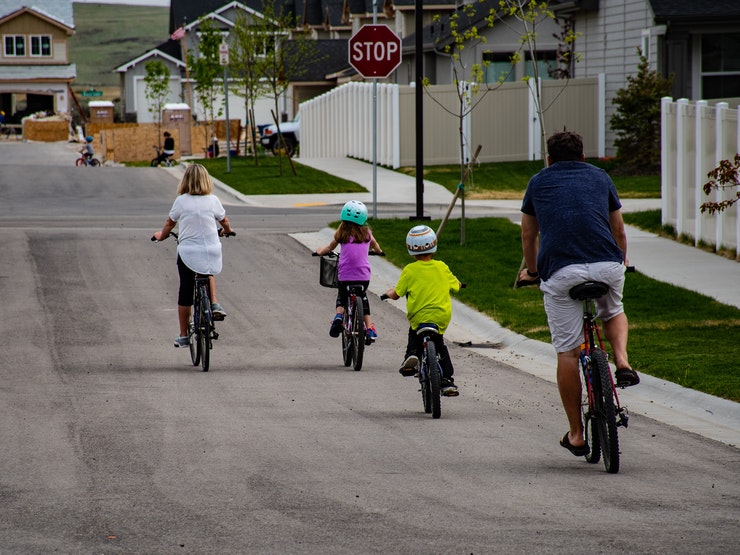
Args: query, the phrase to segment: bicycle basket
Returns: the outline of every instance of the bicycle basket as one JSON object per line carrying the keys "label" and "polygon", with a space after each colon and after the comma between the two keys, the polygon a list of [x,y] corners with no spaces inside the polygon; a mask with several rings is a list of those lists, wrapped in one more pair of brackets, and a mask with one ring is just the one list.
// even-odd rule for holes
{"label": "bicycle basket", "polygon": [[337,275],[338,257],[333,252],[328,255],[320,257],[320,272],[319,281],[321,286],[331,288],[338,288],[338,279]]}

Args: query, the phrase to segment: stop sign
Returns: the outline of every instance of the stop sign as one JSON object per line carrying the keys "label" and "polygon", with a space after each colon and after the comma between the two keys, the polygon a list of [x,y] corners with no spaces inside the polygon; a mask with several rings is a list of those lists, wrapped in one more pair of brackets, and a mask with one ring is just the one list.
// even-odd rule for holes
{"label": "stop sign", "polygon": [[369,24],[361,27],[349,40],[349,62],[364,78],[384,78],[394,71],[401,61],[401,39],[386,25]]}

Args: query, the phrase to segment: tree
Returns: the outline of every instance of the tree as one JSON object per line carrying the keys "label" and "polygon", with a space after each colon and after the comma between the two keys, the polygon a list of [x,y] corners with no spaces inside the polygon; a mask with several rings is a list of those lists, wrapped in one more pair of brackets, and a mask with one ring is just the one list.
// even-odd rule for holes
{"label": "tree", "polygon": [[212,137],[215,131],[213,127],[215,119],[223,113],[223,104],[216,106],[216,100],[223,84],[218,80],[222,75],[222,69],[219,58],[219,48],[222,41],[222,35],[211,19],[201,18],[199,22],[199,40],[197,56],[188,53],[188,64],[190,68],[190,74],[195,83],[195,91],[200,103],[203,108],[207,126],[205,132],[206,145],[209,145],[209,129]]}
{"label": "tree", "polygon": [[[716,168],[708,173],[709,181],[703,185],[703,190],[706,195],[710,195],[714,191],[723,191],[740,187],[740,152],[734,155],[734,161],[726,160],[721,160]],[[733,198],[726,199],[719,201],[711,201],[701,204],[700,209],[702,213],[707,212],[714,214],[721,212],[729,208],[740,200],[740,191],[736,191]]]}
{"label": "tree", "polygon": [[152,113],[154,118],[157,123],[158,133],[158,144],[161,150],[161,139],[162,133],[161,126],[162,111],[165,101],[169,94],[170,90],[169,86],[170,72],[166,65],[161,60],[154,60],[146,63],[145,66],[146,74],[144,79],[145,83],[145,95],[149,103],[148,110]]}
{"label": "tree", "polygon": [[[256,145],[256,128],[253,120],[256,100],[267,92],[266,85],[262,78],[262,65],[264,61],[265,42],[255,29],[260,29],[243,13],[238,13],[233,30],[233,38],[230,53],[230,73],[234,77],[235,85],[232,90],[239,96],[244,98],[246,111],[250,125],[252,145]],[[258,164],[257,149],[253,148],[255,164]]]}
{"label": "tree", "polygon": [[[253,31],[256,35],[256,43],[264,45],[262,62],[258,66],[267,89],[274,102],[274,115],[278,129],[278,136],[281,141],[280,124],[279,98],[285,94],[291,82],[305,75],[308,67],[321,61],[317,56],[318,51],[314,41],[300,35],[290,38],[293,28],[294,16],[285,11],[283,6],[276,10],[276,3],[265,0],[262,10],[263,17],[258,25],[253,27]],[[282,162],[280,162],[280,171],[282,176]]]}
{"label": "tree", "polygon": [[670,94],[672,78],[665,78],[649,68],[647,59],[638,48],[639,62],[637,76],[627,76],[627,87],[617,91],[613,104],[617,106],[617,111],[610,119],[610,126],[617,136],[614,143],[617,149],[618,172],[635,175],[660,173],[660,134],[661,116],[660,99]]}

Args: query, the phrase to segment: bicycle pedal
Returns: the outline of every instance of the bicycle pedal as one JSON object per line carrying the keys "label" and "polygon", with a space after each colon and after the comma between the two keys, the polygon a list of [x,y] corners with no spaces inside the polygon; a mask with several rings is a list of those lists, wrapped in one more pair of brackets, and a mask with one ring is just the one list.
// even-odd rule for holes
{"label": "bicycle pedal", "polygon": [[214,340],[218,340],[219,336],[219,334],[213,330],[211,338]]}

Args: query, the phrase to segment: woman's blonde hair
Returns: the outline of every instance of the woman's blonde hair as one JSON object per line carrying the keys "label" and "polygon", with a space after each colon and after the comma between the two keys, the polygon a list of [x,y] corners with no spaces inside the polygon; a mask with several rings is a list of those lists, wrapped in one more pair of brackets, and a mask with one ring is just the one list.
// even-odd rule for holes
{"label": "woman's blonde hair", "polygon": [[364,243],[370,241],[370,231],[369,226],[365,225],[361,226],[353,222],[349,222],[343,220],[335,233],[334,238],[339,244],[349,243],[351,237],[354,243]]}
{"label": "woman's blonde hair", "polygon": [[178,187],[178,195],[184,194],[195,195],[207,195],[212,193],[213,189],[213,182],[206,168],[200,164],[195,163],[188,165]]}

